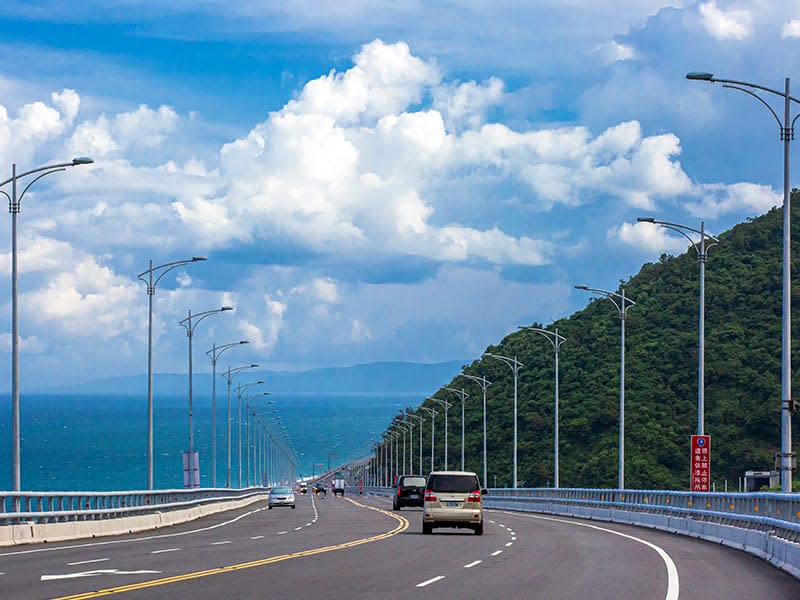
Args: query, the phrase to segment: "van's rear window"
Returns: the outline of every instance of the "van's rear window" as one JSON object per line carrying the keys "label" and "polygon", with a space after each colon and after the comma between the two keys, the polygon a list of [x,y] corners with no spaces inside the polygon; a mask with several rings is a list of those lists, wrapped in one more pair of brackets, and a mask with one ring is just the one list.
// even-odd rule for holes
{"label": "van's rear window", "polygon": [[424,477],[403,477],[401,484],[404,487],[423,487],[426,485],[426,481]]}
{"label": "van's rear window", "polygon": [[440,492],[466,493],[479,490],[479,486],[477,477],[470,475],[430,475],[428,482],[427,487],[433,491]]}

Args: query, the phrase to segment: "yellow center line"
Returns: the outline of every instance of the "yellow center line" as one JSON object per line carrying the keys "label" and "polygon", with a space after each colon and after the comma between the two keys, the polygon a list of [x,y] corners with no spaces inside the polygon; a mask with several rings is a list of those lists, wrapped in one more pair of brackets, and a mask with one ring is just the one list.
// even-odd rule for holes
{"label": "yellow center line", "polygon": [[373,536],[334,545],[286,554],[269,557],[249,562],[184,574],[94,591],[56,598],[55,600],[75,600],[93,598],[149,588],[175,583],[272,564],[292,559],[315,555],[353,547],[389,538],[406,530],[409,526],[408,520],[391,512],[346,498],[349,502],[358,507],[375,511],[390,517],[398,521],[398,525],[392,530]]}

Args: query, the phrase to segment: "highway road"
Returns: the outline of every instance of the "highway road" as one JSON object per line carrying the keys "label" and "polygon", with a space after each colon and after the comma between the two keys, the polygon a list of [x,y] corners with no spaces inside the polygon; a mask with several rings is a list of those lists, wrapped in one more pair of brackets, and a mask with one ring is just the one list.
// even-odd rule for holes
{"label": "highway road", "polygon": [[421,535],[421,509],[392,512],[388,498],[362,497],[313,499],[298,495],[297,510],[256,505],[154,532],[114,538],[0,549],[0,595],[3,599],[104,597],[221,599],[317,597],[359,599],[451,598],[622,599],[800,599],[800,583],[767,563],[742,552],[701,541],[640,528],[503,511],[487,511],[485,534],[479,537],[466,530],[436,530],[432,536]]}

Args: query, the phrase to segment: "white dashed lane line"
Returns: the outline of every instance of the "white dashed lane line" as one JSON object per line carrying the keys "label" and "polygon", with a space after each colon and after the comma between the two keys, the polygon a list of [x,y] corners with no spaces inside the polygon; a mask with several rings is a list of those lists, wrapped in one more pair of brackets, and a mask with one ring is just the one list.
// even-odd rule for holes
{"label": "white dashed lane line", "polygon": [[441,580],[445,578],[446,577],[440,575],[420,583],[415,586],[418,587],[424,587]]}
{"label": "white dashed lane line", "polygon": [[481,561],[483,560],[477,560],[465,565],[464,564],[464,568],[471,568],[483,562]]}
{"label": "white dashed lane line", "polygon": [[498,550],[492,553],[491,552],[491,556],[496,556],[502,553],[504,551],[502,550]]}
{"label": "white dashed lane line", "polygon": [[288,531],[281,531],[276,534],[278,535],[283,535],[288,533]]}
{"label": "white dashed lane line", "polygon": [[168,548],[166,549],[158,550],[150,552],[150,554],[157,554],[173,552],[179,551],[182,549],[180,548]]}
{"label": "white dashed lane line", "polygon": [[507,547],[509,547],[513,545],[513,542],[509,542],[504,545]]}
{"label": "white dashed lane line", "polygon": [[79,565],[96,563],[109,561],[111,559],[107,558],[101,558],[99,559],[87,560],[68,563],[67,562],[67,566],[75,566]]}
{"label": "white dashed lane line", "polygon": [[216,546],[218,545],[222,545],[229,544],[232,542],[229,540],[225,540],[227,541],[221,541],[212,543],[210,544]]}
{"label": "white dashed lane line", "polygon": [[266,536],[260,535],[259,536],[255,536],[249,538],[252,540],[255,540],[262,539]]}
{"label": "white dashed lane line", "polygon": [[302,529],[302,526],[294,528],[294,531],[298,531]]}

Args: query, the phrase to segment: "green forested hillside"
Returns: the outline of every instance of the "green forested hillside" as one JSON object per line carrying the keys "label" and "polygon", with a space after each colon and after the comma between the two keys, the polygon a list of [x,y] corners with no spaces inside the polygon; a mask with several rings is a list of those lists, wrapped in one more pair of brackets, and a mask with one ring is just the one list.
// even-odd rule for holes
{"label": "green forested hillside", "polygon": [[[745,470],[771,470],[780,442],[781,263],[782,211],[776,208],[764,216],[738,226],[720,236],[721,244],[710,250],[706,270],[706,433],[713,437],[712,475],[719,491],[726,478],[733,490]],[[647,264],[625,284],[626,294],[637,303],[629,311],[626,327],[626,488],[688,489],[690,437],[697,427],[697,351],[699,274],[696,254],[692,249],[678,257],[663,256],[657,264]],[[591,300],[585,309],[553,323],[535,325],[557,330],[567,338],[560,355],[560,483],[562,487],[613,487],[617,486],[620,325],[617,310],[605,299]],[[545,338],[530,331],[516,331],[486,351],[516,357],[525,365],[519,376],[519,477],[527,488],[553,484],[553,350]],[[510,368],[497,360],[483,359],[466,366],[465,372],[491,380],[487,395],[489,463],[487,485],[511,484],[513,375]],[[466,468],[481,473],[482,420],[481,395],[478,385],[459,377],[443,385],[465,389],[471,395],[467,402]],[[460,402],[455,395],[439,389],[435,395],[453,402],[449,420],[450,467],[460,467]],[[437,468],[443,467],[443,417],[437,417]],[[430,421],[425,422],[424,469],[429,469]],[[793,226],[793,262],[799,260],[800,227]],[[798,357],[798,314],[794,311],[793,356]],[[794,279],[793,306],[800,309],[800,287]],[[795,422],[795,443],[800,443]]]}

